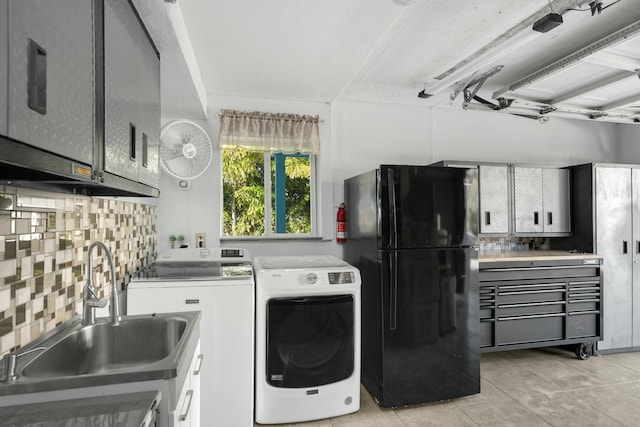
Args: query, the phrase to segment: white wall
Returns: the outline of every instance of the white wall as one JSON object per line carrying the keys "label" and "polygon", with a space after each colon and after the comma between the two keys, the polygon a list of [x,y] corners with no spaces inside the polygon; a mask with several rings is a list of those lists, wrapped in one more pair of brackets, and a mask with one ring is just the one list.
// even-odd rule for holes
{"label": "white wall", "polygon": [[[329,104],[282,100],[217,96],[208,98],[209,112],[209,120],[205,122],[198,122],[210,136],[214,147],[214,154],[211,166],[203,175],[191,181],[191,188],[187,191],[177,189],[177,181],[163,171],[160,182],[161,197],[158,206],[158,246],[160,251],[169,247],[168,238],[169,234],[185,234],[188,245],[193,246],[195,233],[203,232],[207,233],[207,243],[209,247],[222,246],[247,248],[254,256],[263,255],[314,254],[319,253],[341,256],[340,248],[333,242],[333,223],[330,219],[335,215],[332,193],[333,189],[331,121],[331,110]],[[322,239],[274,241],[265,242],[245,240],[220,240],[221,228],[220,208],[222,200],[220,172],[221,166],[221,157],[217,147],[218,143],[219,123],[218,113],[222,109],[318,115],[322,121],[319,126],[321,145],[321,155],[316,164],[320,180],[318,184],[321,219],[319,226],[322,231]],[[163,123],[169,122],[172,118],[163,118]]]}
{"label": "white wall", "polygon": [[626,124],[618,126],[619,154],[618,161],[621,163],[640,164],[640,125],[636,124]]}
{"label": "white wall", "polygon": [[218,113],[220,109],[232,109],[318,115],[323,121],[320,127],[321,148],[320,163],[320,184],[323,239],[315,241],[220,241],[220,221],[221,186],[219,173],[221,165],[220,153],[215,150],[212,165],[204,175],[192,181],[190,191],[177,190],[176,181],[163,172],[160,183],[161,196],[158,202],[158,250],[167,249],[169,234],[184,234],[192,246],[195,232],[207,232],[208,246],[237,246],[249,249],[253,255],[330,254],[341,256],[343,248],[334,242],[335,210],[343,198],[343,180],[383,164],[427,164],[440,160],[464,160],[563,165],[591,162],[614,162],[631,160],[640,163],[640,150],[635,150],[633,142],[638,140],[639,127],[578,120],[551,119],[545,125],[533,120],[499,113],[345,101],[335,102],[331,105],[281,100],[216,96],[209,98],[209,121],[201,122],[216,147],[219,128]]}
{"label": "white wall", "polygon": [[464,160],[555,165],[560,166],[592,162],[615,162],[617,158],[616,129],[620,125],[609,123],[553,118],[545,123],[523,117],[494,112],[465,111],[460,109],[434,109],[434,145],[433,156],[434,160]]}

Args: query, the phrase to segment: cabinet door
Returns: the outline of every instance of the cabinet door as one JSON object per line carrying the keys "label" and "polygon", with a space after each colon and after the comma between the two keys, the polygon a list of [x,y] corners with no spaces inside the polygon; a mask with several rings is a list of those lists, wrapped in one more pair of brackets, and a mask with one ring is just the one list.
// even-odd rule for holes
{"label": "cabinet door", "polygon": [[631,170],[627,168],[603,167],[596,167],[596,253],[603,256],[603,305],[604,316],[603,340],[598,343],[598,349],[607,349],[626,348],[632,346],[632,303],[633,299],[632,284],[632,244],[631,189]]}
{"label": "cabinet door", "polygon": [[544,231],[542,218],[543,214],[543,191],[542,168],[520,167],[514,167],[514,224],[516,233],[540,233]]}
{"label": "cabinet door", "polygon": [[490,233],[505,234],[509,232],[509,201],[508,166],[493,166],[479,165],[480,217],[480,233]]}
{"label": "cabinet door", "polygon": [[[0,135],[7,135],[7,115],[8,95],[7,91],[8,61],[8,37],[0,37]],[[8,0],[0,0],[0,34],[6,35],[8,31]]]}
{"label": "cabinet door", "polygon": [[[633,346],[636,347],[640,346],[640,169],[631,169],[632,179],[632,202],[633,206],[632,210],[633,220],[633,241],[631,250],[633,259],[632,263],[633,275],[632,289],[633,299],[632,305],[633,317],[632,329],[633,333]],[[605,323],[605,334],[608,328]]]}
{"label": "cabinet door", "polygon": [[116,175],[147,184],[158,188],[158,157],[160,126],[160,62],[155,50],[135,12],[128,2],[119,0],[106,0],[104,9],[105,71],[105,170]]}
{"label": "cabinet door", "polygon": [[105,107],[105,170],[116,175],[138,181],[139,175],[138,157],[140,153],[139,129],[138,118],[143,105],[138,96],[138,71],[140,60],[137,49],[145,35],[140,27],[135,14],[128,1],[104,0],[104,43]]}
{"label": "cabinet door", "polygon": [[9,89],[8,134],[12,138],[86,164],[93,164],[94,125],[93,20],[92,2],[84,0],[20,0],[11,2],[9,9]]}
{"label": "cabinet door", "polygon": [[185,381],[179,393],[177,404],[171,418],[173,423],[173,427],[200,427],[200,368],[203,361],[203,356],[201,353],[201,345],[198,343],[189,367]]}
{"label": "cabinet door", "polygon": [[193,391],[191,413],[190,412],[191,424],[194,427],[199,427],[201,424],[201,401],[200,385],[201,381],[201,372],[202,364],[205,363],[204,358],[204,354],[202,353],[201,344],[199,343],[195,351],[194,357],[192,361],[190,369],[191,377],[191,390]]}
{"label": "cabinet door", "polygon": [[159,171],[159,150],[160,128],[160,62],[155,50],[148,40],[142,40],[140,56],[140,67],[138,71],[139,80],[138,85],[142,107],[139,125],[141,141],[140,166],[140,182],[158,189]]}
{"label": "cabinet door", "polygon": [[543,201],[544,215],[543,220],[545,233],[567,233],[571,232],[570,210],[570,178],[568,169],[542,169],[543,183]]}

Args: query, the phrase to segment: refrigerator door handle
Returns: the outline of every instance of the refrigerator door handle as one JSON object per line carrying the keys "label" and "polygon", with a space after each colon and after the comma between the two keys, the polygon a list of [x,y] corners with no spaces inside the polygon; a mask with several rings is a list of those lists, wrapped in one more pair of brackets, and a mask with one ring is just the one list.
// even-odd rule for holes
{"label": "refrigerator door handle", "polygon": [[390,168],[387,171],[387,180],[389,190],[388,194],[389,210],[391,226],[390,229],[390,242],[394,248],[397,248],[397,211],[396,206],[395,183],[394,170]]}
{"label": "refrigerator door handle", "polygon": [[397,286],[398,282],[397,271],[397,251],[394,251],[392,255],[391,253],[389,258],[390,272],[390,286],[389,309],[389,330],[393,331],[396,330],[397,322]]}

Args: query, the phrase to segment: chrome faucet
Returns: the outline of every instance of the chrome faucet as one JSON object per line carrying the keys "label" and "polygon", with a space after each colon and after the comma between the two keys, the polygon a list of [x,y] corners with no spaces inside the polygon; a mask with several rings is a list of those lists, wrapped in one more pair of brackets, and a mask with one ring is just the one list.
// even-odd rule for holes
{"label": "chrome faucet", "polygon": [[107,246],[103,242],[96,241],[91,244],[88,249],[87,274],[87,280],[83,290],[83,317],[82,324],[86,325],[95,323],[95,308],[98,307],[102,308],[106,306],[107,301],[97,296],[93,283],[92,250],[99,245],[106,254],[109,264],[111,280],[110,311],[110,320],[112,324],[117,324],[121,321],[119,302],[115,276],[115,270],[112,256]]}

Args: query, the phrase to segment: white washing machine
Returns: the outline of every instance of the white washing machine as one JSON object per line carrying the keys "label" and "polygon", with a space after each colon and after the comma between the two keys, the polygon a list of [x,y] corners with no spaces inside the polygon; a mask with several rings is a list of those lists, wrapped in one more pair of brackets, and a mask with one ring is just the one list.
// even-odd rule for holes
{"label": "white washing machine", "polygon": [[360,328],[361,304],[360,295],[361,277],[358,269],[333,256],[254,257],[254,267],[256,283],[256,357],[255,380],[255,422],[264,424],[291,423],[333,417],[358,411],[360,406]]}
{"label": "white washing machine", "polygon": [[201,348],[204,356],[201,368],[200,413],[200,424],[204,427],[214,426],[229,427],[253,427],[254,314],[255,308],[253,265],[250,253],[243,249],[215,248],[170,249],[159,254],[155,262],[143,278],[132,279],[127,290],[127,314],[201,311],[200,334]]}

